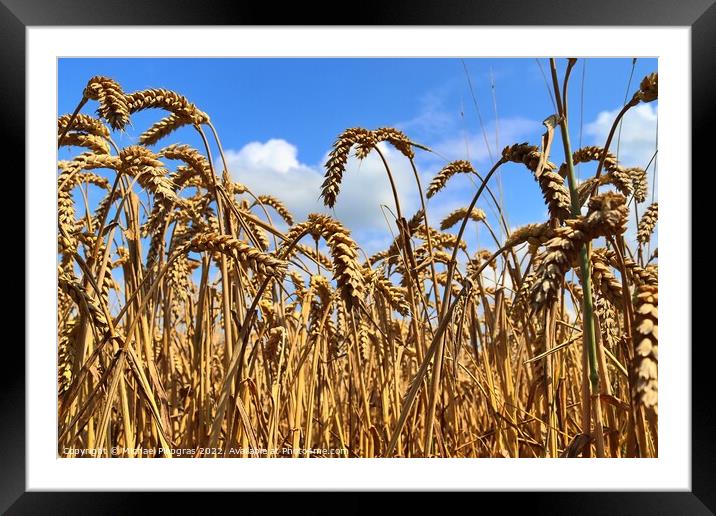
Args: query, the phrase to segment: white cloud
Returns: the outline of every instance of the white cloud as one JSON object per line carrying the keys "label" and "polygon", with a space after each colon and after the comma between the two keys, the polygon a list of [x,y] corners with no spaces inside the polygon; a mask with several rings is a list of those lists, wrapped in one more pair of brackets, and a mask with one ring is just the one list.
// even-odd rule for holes
{"label": "white cloud", "polygon": [[320,172],[309,166],[299,162],[297,158],[297,148],[284,140],[273,139],[264,143],[251,142],[239,150],[227,150],[225,154],[229,170],[235,180],[249,187],[255,195],[270,194],[285,203],[295,216],[302,219],[311,211],[319,211],[321,204],[317,201],[322,179]]}
{"label": "white cloud", "polygon": [[[636,105],[627,112],[623,119],[619,149],[619,161],[626,166],[637,166],[644,167],[648,164],[656,149],[657,107],[654,103]],[[606,140],[614,120],[620,109],[609,111],[603,111],[599,113],[596,119],[585,127],[585,133],[590,136],[593,144],[603,146]],[[610,152],[617,153],[617,132],[610,147]]]}
{"label": "white cloud", "polygon": [[[265,142],[252,142],[237,150],[229,150],[225,152],[229,169],[234,179],[249,187],[255,195],[270,194],[283,201],[292,212],[297,221],[304,220],[310,212],[328,213],[335,216],[353,232],[371,236],[382,242],[378,235],[382,233],[389,234],[380,205],[387,205],[394,213],[395,204],[384,166],[376,152],[362,161],[350,158],[334,211],[324,207],[320,194],[324,175],[323,166],[300,163],[296,146],[282,139],[272,139]],[[380,148],[389,164],[395,180],[404,216],[410,217],[417,207],[417,189],[409,162],[394,149],[381,144]]]}
{"label": "white cloud", "polygon": [[245,168],[254,169],[258,168],[267,169],[280,173],[287,173],[292,169],[299,168],[300,164],[297,159],[297,148],[284,140],[280,139],[272,139],[264,143],[256,142],[252,142],[246,145],[238,152],[233,152],[234,165],[240,169]]}

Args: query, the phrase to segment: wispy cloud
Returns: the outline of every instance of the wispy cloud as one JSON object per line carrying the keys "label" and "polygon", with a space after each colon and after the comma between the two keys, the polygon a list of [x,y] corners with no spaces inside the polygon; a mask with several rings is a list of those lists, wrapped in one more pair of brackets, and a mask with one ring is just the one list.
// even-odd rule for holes
{"label": "wispy cloud", "polygon": [[402,130],[421,143],[430,147],[436,154],[421,157],[423,162],[429,165],[434,161],[450,161],[458,159],[467,159],[476,164],[485,165],[492,159],[496,159],[502,148],[506,145],[530,139],[540,134],[543,129],[540,122],[522,117],[506,117],[495,121],[491,108],[484,119],[484,127],[475,127],[476,123],[471,100],[467,93],[461,104],[450,105],[457,96],[456,89],[463,83],[452,81],[422,96],[417,114],[411,119],[397,123],[396,127]]}
{"label": "wispy cloud", "polygon": [[430,139],[447,131],[451,132],[455,130],[458,125],[460,112],[459,105],[452,108],[447,107],[447,99],[449,95],[449,88],[446,84],[443,88],[432,91],[424,95],[419,101],[420,105],[418,112],[414,117],[408,120],[396,123],[395,127],[418,138],[425,139]]}

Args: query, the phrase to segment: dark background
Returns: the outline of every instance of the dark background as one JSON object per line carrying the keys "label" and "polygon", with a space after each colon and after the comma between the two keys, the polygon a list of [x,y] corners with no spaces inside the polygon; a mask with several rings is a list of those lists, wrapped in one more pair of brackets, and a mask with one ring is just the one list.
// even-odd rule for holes
{"label": "dark background", "polygon": [[[31,196],[32,186],[19,171],[24,169],[25,27],[31,25],[324,25],[647,25],[692,26],[692,168],[698,175],[697,195],[710,195],[711,191],[705,183],[713,173],[712,142],[716,78],[716,7],[713,0],[535,0],[369,1],[341,4],[276,3],[266,2],[87,0],[0,0],[0,105],[3,133],[2,143],[6,198],[22,198],[20,192]],[[290,511],[315,512],[321,509],[334,513],[368,513],[385,506],[385,502],[357,493],[303,493],[223,494],[61,493],[25,493],[25,349],[12,335],[19,319],[6,316],[3,334],[3,369],[0,375],[0,509],[8,514],[130,514],[150,510],[154,501],[162,512],[193,513],[192,504],[202,504],[200,510],[221,511],[224,504],[233,512],[252,510],[253,505],[272,512],[284,503]],[[531,514],[710,514],[716,509],[714,424],[712,334],[703,339],[692,339],[692,493],[474,493],[458,501],[455,493],[429,494],[410,493],[399,502],[402,513],[437,506],[442,511],[493,511],[492,504],[505,511],[526,507]],[[17,271],[24,263],[16,253],[25,236],[19,234],[20,224],[13,223],[3,241],[12,259],[7,270]],[[707,272],[697,291],[709,295],[712,264],[705,251],[694,256],[703,263],[692,262],[693,269]],[[6,296],[19,308],[18,293],[23,292],[19,274],[4,274]],[[708,297],[704,302],[693,302],[693,321],[710,320],[702,311],[713,309]],[[701,217],[692,215],[693,223],[711,220],[705,210]],[[693,202],[693,206],[709,207],[709,202]],[[689,346],[688,341],[666,345]]]}

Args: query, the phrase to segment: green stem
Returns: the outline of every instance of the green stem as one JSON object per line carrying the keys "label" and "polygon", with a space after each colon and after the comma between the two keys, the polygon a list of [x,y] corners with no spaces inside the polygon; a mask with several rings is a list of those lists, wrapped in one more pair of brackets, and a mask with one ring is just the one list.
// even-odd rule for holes
{"label": "green stem", "polygon": [[[590,381],[593,393],[597,392],[599,387],[599,375],[597,367],[596,339],[594,323],[594,313],[592,293],[589,252],[586,244],[581,246],[579,256],[581,273],[581,284],[583,291],[583,307],[584,333],[588,350]],[[581,214],[572,154],[567,121],[565,111],[560,94],[556,68],[554,59],[550,59],[551,71],[560,118],[560,127],[564,152],[568,170],[567,176],[571,203],[571,213],[573,217],[577,217]]]}
{"label": "green stem", "polygon": [[599,375],[597,367],[597,362],[596,337],[594,321],[594,312],[591,281],[591,275],[589,254],[587,245],[583,245],[580,250],[580,267],[582,271],[583,304],[584,325],[586,330],[591,386],[593,394],[597,392],[599,388]]}

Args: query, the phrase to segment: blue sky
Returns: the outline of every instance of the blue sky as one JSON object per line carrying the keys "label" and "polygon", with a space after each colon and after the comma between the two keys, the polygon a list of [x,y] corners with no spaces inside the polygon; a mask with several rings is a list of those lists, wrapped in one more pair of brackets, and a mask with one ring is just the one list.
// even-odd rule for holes
{"label": "blue sky", "polygon": [[[348,127],[400,127],[414,140],[433,148],[439,155],[419,152],[417,160],[424,187],[447,160],[471,158],[478,171],[486,172],[504,145],[526,141],[538,145],[544,129],[540,122],[555,112],[536,59],[275,59],[72,59],[61,59],[58,64],[58,114],[73,112],[88,78],[102,74],[116,79],[127,92],[150,87],[168,88],[183,94],[211,116],[226,151],[232,175],[258,194],[272,194],[284,200],[300,219],[311,211],[326,211],[318,198],[326,155],[337,135]],[[623,104],[633,60],[592,58],[579,61],[572,74],[569,96],[572,145],[603,144],[612,119]],[[393,205],[385,176],[377,159],[371,157],[362,163],[351,163],[334,214],[348,225],[367,253],[373,252],[392,239],[379,204]],[[493,188],[502,197],[512,226],[544,220],[545,210],[537,184],[524,167],[505,166]],[[656,102],[631,111],[625,119],[621,137],[620,158],[625,165],[645,167],[656,149]],[[430,201],[429,208],[434,226],[446,213],[469,202],[475,188],[469,177],[456,177],[447,189]],[[408,217],[419,204],[409,166],[402,157],[388,151]],[[133,117],[133,126],[113,137],[121,147],[129,144],[164,113],[152,112]],[[629,95],[635,91],[642,77],[658,69],[656,59],[637,59]],[[178,142],[201,146],[192,129],[184,128],[162,141],[158,147]],[[550,160],[562,162],[561,144],[557,140]],[[542,69],[549,79],[549,61],[541,58]],[[91,113],[95,107],[91,101],[83,112]],[[479,241],[492,248],[485,235]],[[482,207],[491,215],[490,206],[482,202]],[[584,176],[591,170],[584,167],[580,172]],[[560,75],[566,61],[559,61]],[[493,215],[489,220],[497,228]]]}

